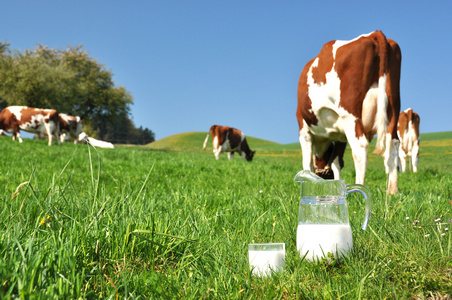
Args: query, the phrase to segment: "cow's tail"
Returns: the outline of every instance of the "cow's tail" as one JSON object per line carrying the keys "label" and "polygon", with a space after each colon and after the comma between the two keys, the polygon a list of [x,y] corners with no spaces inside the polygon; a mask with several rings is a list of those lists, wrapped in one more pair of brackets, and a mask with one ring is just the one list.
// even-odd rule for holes
{"label": "cow's tail", "polygon": [[387,75],[389,62],[388,47],[389,46],[385,36],[381,31],[377,31],[376,34],[376,41],[375,41],[378,46],[380,58],[379,73],[378,89],[377,110],[376,122],[377,130],[377,136],[376,147],[373,153],[377,155],[383,155],[386,145],[386,134],[389,122],[387,113],[388,105],[388,97],[386,92],[387,80]]}
{"label": "cow's tail", "polygon": [[205,150],[207,145],[208,140],[210,133],[210,131],[208,132],[203,144],[203,150]]}

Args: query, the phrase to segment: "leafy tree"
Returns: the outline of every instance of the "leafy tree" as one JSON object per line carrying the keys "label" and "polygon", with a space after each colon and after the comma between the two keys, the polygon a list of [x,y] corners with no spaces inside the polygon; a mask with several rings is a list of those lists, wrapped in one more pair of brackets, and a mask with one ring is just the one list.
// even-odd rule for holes
{"label": "leafy tree", "polygon": [[3,56],[0,71],[0,97],[6,101],[10,105],[25,105],[44,108],[51,107],[58,107],[58,100],[63,92],[63,87],[66,86],[71,77],[71,72],[63,67],[62,63],[54,59],[56,52],[40,46],[33,51],[26,51],[22,53],[15,52],[11,55]]}
{"label": "leafy tree", "polygon": [[[131,94],[123,87],[114,85],[112,72],[89,55],[81,46],[69,47],[65,50],[55,50],[38,44],[33,51],[27,50],[22,53],[9,50],[9,44],[0,42],[0,106],[15,105],[25,105],[33,107],[54,108],[61,112],[80,116],[84,122],[85,131],[95,137],[116,142],[135,142],[143,130],[137,129],[130,118],[130,105],[134,103]],[[153,138],[153,133],[147,129],[145,141]],[[126,129],[119,130],[119,126]]]}

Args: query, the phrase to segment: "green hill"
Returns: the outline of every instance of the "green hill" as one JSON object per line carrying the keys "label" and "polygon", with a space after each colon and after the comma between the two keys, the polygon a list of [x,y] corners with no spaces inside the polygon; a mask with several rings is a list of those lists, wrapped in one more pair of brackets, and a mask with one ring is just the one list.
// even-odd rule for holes
{"label": "green hill", "polygon": [[[162,150],[173,150],[177,151],[188,150],[194,151],[198,150],[202,150],[203,143],[207,135],[207,132],[187,132],[183,133],[174,135],[155,141],[145,146],[148,148]],[[273,142],[257,138],[247,136],[247,140],[249,145],[252,150],[257,150],[269,147],[275,146],[279,146],[280,144]],[[209,140],[207,144],[206,150],[212,150],[212,140],[209,135]]]}
{"label": "green hill", "polygon": [[[186,151],[186,150],[195,151],[202,151],[202,146],[208,132],[186,132],[166,137],[146,145],[147,148],[161,150]],[[258,138],[247,136],[247,140],[252,150],[300,150],[300,144],[297,142],[286,144],[281,144]],[[452,139],[452,131],[447,132],[429,133],[421,134],[421,146],[423,141],[431,141]],[[210,136],[207,145],[206,150],[212,150],[212,140]],[[376,139],[371,142],[374,144]]]}
{"label": "green hill", "polygon": [[[429,133],[421,134],[421,147],[423,141],[431,141],[448,140],[452,140],[452,131],[448,131],[450,132],[445,132]],[[270,146],[269,146],[262,149],[274,150],[283,149],[291,150],[300,149],[300,145],[298,141],[294,143],[286,144],[278,144]],[[371,145],[374,145],[376,141],[376,138],[374,138],[371,143]]]}
{"label": "green hill", "polygon": [[447,131],[449,132],[445,132],[429,133],[421,134],[421,144],[422,142],[423,141],[432,141],[441,140],[452,139],[452,131]]}

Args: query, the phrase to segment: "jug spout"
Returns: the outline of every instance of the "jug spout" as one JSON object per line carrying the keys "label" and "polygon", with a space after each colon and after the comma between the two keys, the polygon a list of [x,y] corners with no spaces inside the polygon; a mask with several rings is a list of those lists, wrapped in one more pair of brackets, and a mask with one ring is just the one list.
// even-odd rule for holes
{"label": "jug spout", "polygon": [[321,181],[325,180],[314,173],[308,170],[302,170],[297,173],[294,178],[294,181],[299,182],[313,182]]}

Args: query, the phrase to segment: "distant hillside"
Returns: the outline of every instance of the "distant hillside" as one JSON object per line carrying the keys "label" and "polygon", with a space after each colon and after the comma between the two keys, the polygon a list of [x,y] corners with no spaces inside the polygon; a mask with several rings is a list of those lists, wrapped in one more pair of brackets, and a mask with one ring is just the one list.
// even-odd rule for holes
{"label": "distant hillside", "polygon": [[[145,146],[148,148],[162,150],[174,150],[178,151],[187,150],[193,151],[202,150],[202,146],[208,132],[188,132],[174,135],[155,141]],[[258,138],[247,136],[247,140],[252,150],[296,150],[300,150],[300,144],[296,142],[288,144],[281,144]],[[421,147],[422,145],[422,141],[431,141],[452,139],[452,131],[447,132],[429,133],[421,134]],[[210,136],[206,150],[212,150],[212,140]],[[374,144],[376,139],[371,142]]]}
{"label": "distant hillside", "polygon": [[441,140],[452,139],[452,131],[448,131],[450,132],[445,132],[429,133],[421,134],[421,142],[424,141],[430,141]]}
{"label": "distant hillside", "polygon": [[[207,135],[207,132],[187,132],[183,133],[174,135],[158,140],[146,145],[147,148],[163,150],[175,150],[179,151],[184,150],[202,150],[203,143]],[[268,147],[277,146],[281,144],[257,138],[247,136],[247,140],[249,145],[252,150],[258,149],[262,149]],[[212,140],[209,135],[209,140],[207,144],[206,150],[212,150]]]}
{"label": "distant hillside", "polygon": [[[429,133],[421,134],[421,146],[423,141],[429,141],[448,140],[452,140],[452,131],[447,132]],[[273,150],[280,149],[300,149],[300,145],[298,141],[294,143],[287,144],[281,145],[281,144],[264,148],[267,149],[275,149]],[[374,138],[371,143],[371,145],[374,145],[376,141],[376,138]]]}

